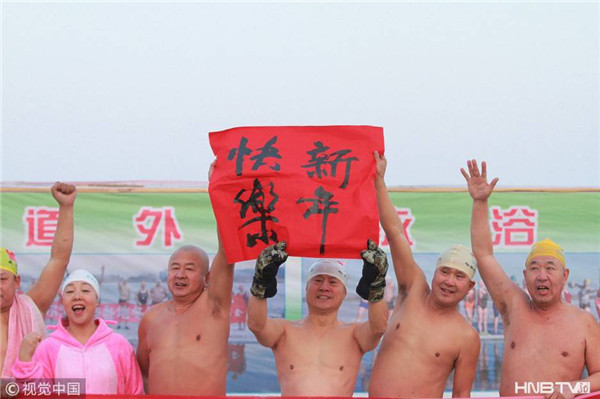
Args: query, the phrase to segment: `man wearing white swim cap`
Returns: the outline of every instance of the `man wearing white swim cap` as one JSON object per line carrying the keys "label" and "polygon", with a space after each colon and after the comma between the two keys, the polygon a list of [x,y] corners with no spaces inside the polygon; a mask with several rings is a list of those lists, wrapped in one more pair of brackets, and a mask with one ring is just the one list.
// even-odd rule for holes
{"label": "man wearing white swim cap", "polygon": [[[142,373],[147,381],[146,393],[153,395],[226,396],[227,358],[227,346],[230,324],[229,316],[232,296],[234,265],[227,262],[221,240],[217,233],[219,247],[209,271],[209,258],[203,249],[190,245],[179,248],[170,257],[168,263],[167,285],[172,296],[172,300],[155,304],[143,317],[138,328],[139,341],[137,351],[137,355]],[[209,172],[209,179],[214,166],[214,161]]]}
{"label": "man wearing white swim cap", "polygon": [[469,397],[475,376],[480,345],[479,334],[458,311],[458,304],[474,286],[473,280],[476,270],[474,258],[465,246],[455,245],[442,253],[436,263],[436,268],[430,287],[423,272],[413,258],[410,246],[404,234],[404,228],[388,193],[384,179],[386,164],[385,156],[374,153],[377,168],[376,189],[380,221],[389,242],[398,288],[397,302],[391,317],[372,371],[368,395],[378,397],[442,397],[450,373],[454,370],[453,384],[453,397]]}
{"label": "man wearing white swim cap", "polygon": [[[504,324],[504,350],[499,392],[501,396],[519,396],[518,388],[528,382],[569,383],[574,386],[580,381],[585,368],[589,376],[582,381],[590,384],[590,392],[600,391],[600,325],[590,313],[562,301],[561,295],[569,277],[564,251],[558,244],[547,238],[534,244],[525,262],[524,277],[528,294],[509,278],[493,253],[493,246],[488,219],[488,200],[498,180],[487,181],[487,164],[483,162],[480,171],[475,159],[467,162],[468,171],[461,169],[473,201],[471,225],[471,236],[473,251],[478,263],[481,276],[501,314]],[[555,389],[550,398],[574,397],[570,389],[555,385]]]}
{"label": "man wearing white swim cap", "polygon": [[383,296],[388,261],[385,253],[369,240],[367,249],[360,253],[364,261],[363,274],[357,288],[357,293],[369,302],[369,321],[361,323],[343,323],[338,318],[338,311],[346,295],[348,275],[343,264],[337,260],[324,259],[316,262],[308,269],[306,285],[306,299],[309,316],[297,321],[267,318],[267,298],[273,297],[277,290],[276,276],[279,267],[287,258],[285,241],[264,249],[257,260],[249,304],[248,326],[261,344],[273,350],[281,389],[282,396],[340,396],[349,397],[353,394],[359,367],[363,355],[376,347],[386,327],[388,311]]}

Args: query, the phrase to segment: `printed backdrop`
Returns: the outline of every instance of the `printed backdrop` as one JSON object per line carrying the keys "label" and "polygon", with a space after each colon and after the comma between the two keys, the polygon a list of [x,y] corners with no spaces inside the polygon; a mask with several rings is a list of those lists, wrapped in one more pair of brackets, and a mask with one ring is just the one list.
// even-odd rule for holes
{"label": "printed backdrop", "polygon": [[[217,249],[216,224],[208,193],[199,192],[87,192],[82,188],[76,201],[75,222],[75,243],[70,268],[86,268],[102,279],[101,315],[116,322],[115,329],[137,345],[137,322],[153,302],[166,300],[166,267],[169,255],[178,246],[188,244],[200,245],[212,255]],[[600,301],[596,301],[600,266],[600,192],[497,192],[491,198],[489,219],[499,260],[511,276],[521,283],[523,263],[532,241],[550,236],[564,247],[570,270],[569,299],[578,306],[590,301],[591,310],[596,318]],[[467,192],[398,192],[391,195],[397,208],[417,261],[430,279],[437,253],[456,242],[468,245],[471,201]],[[16,252],[25,292],[31,285],[48,259],[50,246],[56,225],[57,208],[48,188],[45,192],[0,191],[1,244]],[[229,350],[228,393],[278,392],[278,383],[271,351],[257,344],[245,323],[247,297],[253,274],[252,260],[236,264]],[[303,305],[303,271],[311,264],[312,259],[292,257],[280,270],[278,295],[269,302],[269,314],[274,317],[301,318],[306,311]],[[481,326],[476,315],[472,321],[476,329],[486,329],[489,335],[482,335],[482,345],[474,391],[495,391],[498,387],[503,344],[501,322],[496,335],[491,301],[488,301],[489,317]],[[340,311],[340,318],[345,321],[364,320],[358,296],[351,289]],[[357,392],[366,392],[374,353],[368,353],[363,359],[356,387]],[[361,261],[349,260],[350,277],[349,287],[355,286],[360,276]],[[61,305],[57,301],[47,315],[48,324],[55,324],[62,313]],[[460,309],[467,317],[468,309],[461,303]],[[380,237],[380,244],[385,247],[385,237]],[[119,304],[120,295],[128,299]],[[321,237],[317,227],[314,237]]]}

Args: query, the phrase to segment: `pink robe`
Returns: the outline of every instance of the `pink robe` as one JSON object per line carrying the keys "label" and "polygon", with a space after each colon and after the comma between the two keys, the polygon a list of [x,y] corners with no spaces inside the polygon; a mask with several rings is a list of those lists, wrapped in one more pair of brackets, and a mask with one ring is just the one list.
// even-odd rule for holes
{"label": "pink robe", "polygon": [[98,328],[84,345],[75,339],[60,322],[54,332],[38,346],[31,362],[16,361],[12,369],[13,375],[18,379],[55,378],[85,378],[86,394],[144,394],[142,377],[132,345],[122,336],[113,332],[102,319],[97,319]]}
{"label": "pink robe", "polygon": [[46,332],[43,316],[34,301],[27,294],[17,294],[11,307],[9,313],[7,349],[1,374],[1,378],[9,378],[13,376],[11,370],[14,363],[18,358],[21,343],[24,336],[31,332],[35,332],[44,337]]}

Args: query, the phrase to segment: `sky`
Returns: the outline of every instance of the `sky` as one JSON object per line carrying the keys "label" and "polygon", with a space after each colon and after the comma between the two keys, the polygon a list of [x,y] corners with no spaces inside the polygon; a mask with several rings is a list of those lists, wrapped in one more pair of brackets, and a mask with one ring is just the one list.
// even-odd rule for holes
{"label": "sky", "polygon": [[2,84],[1,177],[2,182],[153,180],[204,181],[212,158],[207,133],[237,126],[319,125],[375,125],[384,127],[389,186],[463,186],[465,181],[458,170],[471,158],[488,160],[489,174],[500,177],[499,187],[551,187],[600,186],[599,94],[600,90],[600,7],[598,3],[538,2],[361,2],[21,2],[5,1],[1,3],[1,80]]}

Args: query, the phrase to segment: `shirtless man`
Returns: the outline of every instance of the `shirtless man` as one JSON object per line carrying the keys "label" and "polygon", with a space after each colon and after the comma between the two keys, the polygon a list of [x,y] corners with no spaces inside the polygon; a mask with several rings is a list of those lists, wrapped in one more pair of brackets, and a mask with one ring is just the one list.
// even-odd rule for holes
{"label": "shirtless man", "polygon": [[[479,266],[480,273],[501,314],[505,328],[504,333],[504,349],[499,392],[501,396],[512,396],[524,393],[523,383],[552,382],[573,382],[580,381],[585,365],[590,376],[583,381],[590,381],[592,392],[600,389],[600,326],[590,313],[561,301],[561,293],[569,275],[562,248],[548,239],[535,244],[525,263],[524,275],[529,296],[518,287],[507,275],[493,254],[493,248],[488,219],[488,200],[498,180],[487,181],[486,162],[482,163],[481,174],[475,160],[467,162],[468,172],[462,169],[473,203],[471,226],[471,235],[473,250]],[[561,393],[566,397],[572,397],[571,390],[565,387]],[[551,397],[560,397],[560,384]]]}
{"label": "shirtless man", "polygon": [[376,347],[386,327],[388,310],[383,298],[387,268],[386,254],[369,239],[368,249],[360,253],[364,260],[363,275],[356,290],[360,296],[369,301],[369,321],[361,323],[343,323],[338,318],[338,311],[346,294],[347,272],[340,262],[332,260],[319,260],[309,268],[306,289],[306,299],[308,307],[308,316],[301,320],[295,321],[267,318],[267,299],[274,296],[277,289],[276,275],[279,267],[287,258],[284,242],[265,248],[257,260],[249,305],[248,325],[260,344],[273,350],[281,389],[282,396],[352,396],[361,360],[364,354]]}
{"label": "shirtless man", "polygon": [[209,258],[203,250],[194,246],[184,246],[175,251],[169,258],[167,284],[173,299],[153,306],[144,316],[139,324],[137,356],[143,376],[147,384],[145,392],[152,395],[226,396],[227,344],[229,333],[229,317],[234,266],[227,263],[220,239],[218,248],[209,273]]}
{"label": "shirtless man", "polygon": [[371,397],[442,397],[448,376],[454,368],[453,397],[469,397],[475,374],[480,345],[479,334],[459,312],[458,305],[473,287],[476,268],[475,262],[469,250],[462,246],[455,246],[443,252],[437,261],[437,265],[430,288],[422,271],[413,258],[410,246],[404,234],[402,223],[389,196],[384,179],[387,160],[376,152],[375,157],[377,166],[376,189],[380,220],[389,242],[398,288],[397,304],[391,318],[372,371],[369,392]]}
{"label": "shirtless man", "polygon": [[[3,378],[12,376],[11,368],[16,358],[23,336],[34,331],[41,335],[45,335],[44,316],[56,296],[69,262],[72,250],[74,235],[74,203],[77,193],[74,185],[57,182],[51,188],[52,195],[59,205],[57,226],[51,249],[50,258],[36,282],[26,294],[17,294],[20,284],[16,258],[13,252],[5,248],[0,248],[0,366]],[[18,328],[9,324],[9,320],[15,320],[25,328]],[[8,336],[12,330],[20,336]],[[13,318],[8,317],[14,312]],[[38,321],[32,324],[30,320]]]}

